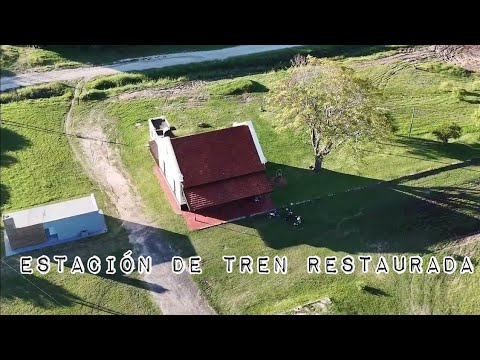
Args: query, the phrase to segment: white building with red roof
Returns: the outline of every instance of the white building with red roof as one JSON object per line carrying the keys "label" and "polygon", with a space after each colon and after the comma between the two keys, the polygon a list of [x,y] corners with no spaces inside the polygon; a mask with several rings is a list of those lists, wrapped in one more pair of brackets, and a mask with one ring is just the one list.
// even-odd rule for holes
{"label": "white building with red roof", "polygon": [[[252,122],[235,123],[232,127],[181,137],[173,137],[168,123],[165,118],[162,123],[157,122],[156,127],[150,124],[150,150],[179,206],[193,212],[231,203],[246,199],[258,197],[273,191],[273,187],[266,174],[265,169],[266,160]],[[151,130],[163,126],[163,131],[157,132]]]}

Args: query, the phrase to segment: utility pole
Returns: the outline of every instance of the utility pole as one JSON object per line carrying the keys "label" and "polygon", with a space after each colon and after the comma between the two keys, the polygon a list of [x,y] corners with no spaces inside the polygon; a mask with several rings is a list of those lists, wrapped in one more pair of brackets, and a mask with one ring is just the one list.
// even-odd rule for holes
{"label": "utility pole", "polygon": [[413,129],[413,124],[415,113],[415,109],[413,106],[411,120],[409,131],[409,137],[411,137],[412,127]]}

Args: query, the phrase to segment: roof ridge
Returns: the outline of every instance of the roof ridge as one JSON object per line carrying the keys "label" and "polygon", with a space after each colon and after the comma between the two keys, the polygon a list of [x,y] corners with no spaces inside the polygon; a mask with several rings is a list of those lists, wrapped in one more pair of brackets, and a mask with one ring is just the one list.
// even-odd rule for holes
{"label": "roof ridge", "polygon": [[261,173],[265,173],[265,169],[261,170],[249,172],[241,175],[230,177],[214,181],[215,182],[208,182],[192,186],[184,188],[187,189],[193,189],[197,187],[208,185],[214,185],[218,183],[224,182],[224,181],[232,179],[232,180],[247,176],[248,176]]}
{"label": "roof ridge", "polygon": [[208,131],[197,133],[181,136],[177,136],[173,138],[171,138],[172,141],[180,139],[184,139],[186,138],[204,135],[213,133],[221,131],[233,129],[241,127],[248,127],[248,125],[240,125],[238,126],[234,126],[217,129],[215,129]]}

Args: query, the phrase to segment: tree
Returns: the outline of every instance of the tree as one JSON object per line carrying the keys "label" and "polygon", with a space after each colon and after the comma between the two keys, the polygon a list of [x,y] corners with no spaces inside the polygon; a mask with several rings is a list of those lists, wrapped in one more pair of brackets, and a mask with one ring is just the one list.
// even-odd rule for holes
{"label": "tree", "polygon": [[321,169],[325,157],[338,147],[350,143],[355,145],[363,140],[376,138],[385,134],[392,130],[392,122],[386,111],[378,106],[379,95],[368,82],[355,76],[352,70],[339,66],[335,61],[319,59],[308,56],[304,62],[296,59],[288,70],[287,75],[270,94],[266,103],[275,107],[277,120],[281,127],[303,131],[308,131],[314,152],[315,162],[313,168],[316,172]]}
{"label": "tree", "polygon": [[449,139],[459,139],[462,133],[462,128],[458,125],[459,124],[454,122],[449,125],[445,125],[432,132],[435,137],[439,140],[445,145],[448,144]]}

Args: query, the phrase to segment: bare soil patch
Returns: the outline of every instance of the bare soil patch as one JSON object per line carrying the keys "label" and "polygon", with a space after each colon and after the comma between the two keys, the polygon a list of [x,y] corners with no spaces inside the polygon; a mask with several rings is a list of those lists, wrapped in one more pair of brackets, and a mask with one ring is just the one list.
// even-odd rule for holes
{"label": "bare soil patch", "polygon": [[437,60],[444,61],[450,64],[459,66],[471,71],[480,72],[480,45],[431,45],[429,46],[425,46],[402,49],[397,53],[387,56],[354,64],[353,66],[359,68],[370,66],[385,64],[400,60],[412,63],[423,61],[428,61]]}

